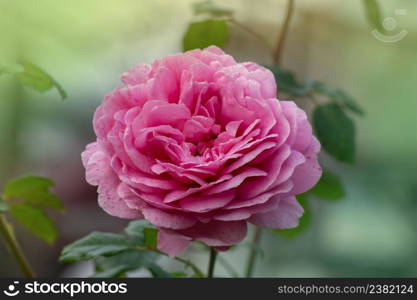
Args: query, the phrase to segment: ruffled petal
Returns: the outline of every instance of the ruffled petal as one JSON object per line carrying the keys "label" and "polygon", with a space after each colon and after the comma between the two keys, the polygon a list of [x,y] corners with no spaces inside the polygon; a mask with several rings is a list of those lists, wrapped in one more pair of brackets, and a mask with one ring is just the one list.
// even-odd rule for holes
{"label": "ruffled petal", "polygon": [[277,229],[285,229],[289,228],[298,227],[299,219],[302,215],[304,211],[300,204],[297,201],[295,197],[289,197],[280,200],[277,207],[269,212],[252,215],[248,220],[255,225],[268,228]]}

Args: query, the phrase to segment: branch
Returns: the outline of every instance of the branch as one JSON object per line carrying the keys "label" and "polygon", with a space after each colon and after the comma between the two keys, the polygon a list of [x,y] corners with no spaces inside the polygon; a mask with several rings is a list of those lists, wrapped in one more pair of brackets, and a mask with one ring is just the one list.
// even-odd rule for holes
{"label": "branch", "polygon": [[279,64],[281,59],[285,41],[293,13],[294,7],[294,0],[288,0],[287,8],[285,18],[280,33],[278,37],[277,45],[275,51],[274,50],[273,61],[274,65],[278,65]]}
{"label": "branch", "polygon": [[13,229],[6,219],[4,215],[0,213],[0,231],[3,235],[12,253],[15,257],[22,271],[26,277],[31,278],[35,277],[34,273],[31,269],[16,239],[14,234]]}

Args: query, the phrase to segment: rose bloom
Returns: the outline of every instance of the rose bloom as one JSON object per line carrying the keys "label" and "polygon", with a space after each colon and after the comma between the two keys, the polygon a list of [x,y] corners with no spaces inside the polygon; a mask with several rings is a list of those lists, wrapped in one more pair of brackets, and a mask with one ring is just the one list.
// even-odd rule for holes
{"label": "rose bloom", "polygon": [[93,124],[97,140],[87,146],[81,157],[86,170],[86,179],[90,184],[98,186],[98,203],[105,211],[114,216],[130,219],[144,218],[159,229],[158,248],[172,256],[179,255],[194,239],[220,250],[225,250],[246,237],[248,222],[266,228],[295,228],[304,211],[294,196],[305,192],[316,184],[322,173],[317,161],[320,144],[312,134],[312,129],[305,114],[293,101],[277,101],[276,85],[273,75],[270,71],[252,62],[239,63],[215,46],[202,50],[195,50],[163,58],[150,64],[139,64],[120,77],[124,85],[109,93],[95,112]]}

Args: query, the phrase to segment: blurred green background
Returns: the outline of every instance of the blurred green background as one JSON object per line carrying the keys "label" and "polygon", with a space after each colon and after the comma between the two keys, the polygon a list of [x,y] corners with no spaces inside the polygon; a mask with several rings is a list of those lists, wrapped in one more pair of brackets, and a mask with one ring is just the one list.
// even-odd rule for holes
{"label": "blurred green background", "polygon": [[[298,237],[288,240],[268,231],[262,238],[262,247],[265,253],[259,260],[254,276],[308,277],[313,276],[417,276],[417,123],[416,119],[417,109],[417,2],[409,0],[379,1],[384,17],[394,17],[397,26],[386,35],[394,35],[405,29],[408,34],[398,42],[388,43],[376,39],[366,19],[362,1],[323,0],[317,1],[298,0],[283,56],[282,65],[296,72],[299,77],[317,79],[350,92],[367,112],[365,118],[356,118],[357,132],[357,159],[354,165],[338,163],[324,155],[320,158],[334,172],[340,175],[345,183],[346,197],[336,201],[313,201],[312,225]],[[94,0],[52,1],[0,0],[0,63],[23,57],[44,68],[60,82],[70,96],[62,102],[55,90],[42,94],[23,88],[7,76],[0,77],[0,187],[9,177],[28,173],[50,176],[57,184],[56,191],[64,200],[66,213],[53,215],[61,230],[61,237],[54,247],[45,245],[22,229],[17,233],[26,254],[40,276],[88,276],[92,270],[90,265],[63,266],[56,262],[61,247],[93,230],[120,231],[128,222],[108,216],[97,207],[95,189],[85,183],[80,154],[86,144],[94,139],[91,123],[93,112],[105,94],[118,85],[120,74],[139,62],[149,62],[162,56],[181,51],[181,40],[187,25],[193,19],[190,0]],[[233,0],[217,3],[232,9],[237,20],[258,33],[274,45],[282,22],[286,0]],[[232,27],[230,40],[225,49],[239,61],[253,61],[264,64],[270,63],[267,49],[252,36],[238,28]],[[0,246],[0,276],[20,276],[19,270],[5,247]],[[239,270],[243,269],[242,262],[249,248],[242,246],[222,255]],[[204,266],[207,257],[192,250],[187,253]],[[227,274],[220,264],[216,271],[221,275]],[[170,268],[179,267],[168,260],[164,263]],[[405,14],[395,15],[397,9],[405,10]],[[309,104],[298,101],[299,105],[308,108]]]}

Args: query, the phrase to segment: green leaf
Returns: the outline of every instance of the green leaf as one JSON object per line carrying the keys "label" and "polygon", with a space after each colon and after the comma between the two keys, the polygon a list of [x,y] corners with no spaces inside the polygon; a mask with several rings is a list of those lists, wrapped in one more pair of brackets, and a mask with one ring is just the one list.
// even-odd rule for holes
{"label": "green leaf", "polygon": [[131,249],[135,247],[135,244],[127,238],[121,235],[110,233],[97,232],[93,232],[85,237],[71,244],[66,246],[61,253],[60,262],[73,262],[95,258],[99,256],[107,256],[114,255],[128,249]]}
{"label": "green leaf", "polygon": [[286,69],[279,66],[269,66],[266,68],[269,68],[273,74],[277,83],[278,91],[283,92],[292,96],[299,97],[305,96],[308,91],[308,87],[298,81],[294,73]]}
{"label": "green leaf", "polygon": [[313,123],[317,136],[325,150],[335,158],[341,161],[350,163],[354,161],[355,143],[355,132],[354,125],[351,119],[345,114],[337,103],[331,102],[317,106],[313,113]]}
{"label": "green leaf", "polygon": [[170,277],[175,278],[185,278],[189,276],[186,273],[182,272],[171,272]]}
{"label": "green leaf", "polygon": [[28,203],[15,203],[10,205],[10,212],[16,221],[27,229],[31,232],[39,237],[43,240],[48,243],[53,243],[58,236],[58,232],[54,223],[43,211],[43,210]]}
{"label": "green leaf", "polygon": [[151,224],[147,221],[143,219],[141,219],[137,220],[131,221],[125,229],[126,234],[134,239],[135,242],[142,246],[145,246],[145,238],[144,229],[147,227],[151,227]]}
{"label": "green leaf", "polygon": [[22,85],[32,88],[37,91],[44,92],[49,90],[54,87],[57,89],[62,99],[66,99],[67,95],[65,91],[59,83],[47,73],[39,67],[32,63],[24,60],[21,64],[23,68],[23,71],[16,73],[16,76],[20,81]]}
{"label": "green leaf", "polygon": [[157,258],[158,254],[154,252],[148,251],[142,251],[131,249],[116,254],[111,256],[98,256],[95,260],[96,269],[100,271],[96,275],[96,277],[104,277],[104,275],[111,277],[119,276],[126,272],[136,270],[140,268],[152,266]]}
{"label": "green leaf", "polygon": [[382,17],[379,5],[377,1],[375,0],[363,0],[364,5],[367,18],[371,26],[372,26],[380,32],[385,34],[385,30],[382,24]]}
{"label": "green leaf", "polygon": [[171,274],[162,269],[160,266],[154,263],[150,263],[147,267],[148,270],[150,271],[154,278],[167,278],[172,277]]}
{"label": "green leaf", "polygon": [[125,230],[128,235],[133,238],[136,243],[141,246],[145,246],[154,249],[157,245],[157,238],[158,230],[151,225],[148,221],[144,220],[136,220],[129,223]]}
{"label": "green leaf", "polygon": [[129,268],[125,268],[127,267],[124,265],[120,266],[115,266],[111,268],[106,269],[105,271],[97,272],[92,276],[90,277],[93,278],[115,278],[120,277],[124,275],[126,271],[129,271]]}
{"label": "green leaf", "polygon": [[212,17],[229,17],[233,14],[233,10],[223,8],[216,6],[213,2],[209,0],[204,0],[206,1],[195,2],[197,3],[192,4],[193,11],[195,15],[204,14],[208,14]]}
{"label": "green leaf", "polygon": [[309,85],[309,89],[315,92],[328,96],[332,100],[336,102],[343,107],[348,109],[353,112],[359,115],[363,116],[364,112],[360,106],[356,102],[352,97],[342,90],[335,88],[330,87],[323,83],[318,81],[309,81],[311,80],[305,82],[308,87]]}
{"label": "green leaf", "polygon": [[144,232],[145,241],[145,245],[150,248],[154,250],[157,246],[157,240],[158,230],[154,228],[146,227],[143,232]]}
{"label": "green leaf", "polygon": [[54,186],[53,181],[47,178],[36,176],[25,176],[10,181],[5,185],[4,196],[8,198],[17,198],[22,200],[26,203],[34,204],[35,206],[51,208],[58,210],[64,210],[60,199],[55,195],[50,192],[49,189]]}
{"label": "green leaf", "polygon": [[323,171],[322,176],[316,186],[312,188],[309,192],[310,193],[320,198],[333,200],[341,198],[345,195],[342,183],[338,176],[327,171]]}
{"label": "green leaf", "polygon": [[345,92],[339,89],[336,89],[332,95],[332,99],[337,102],[341,105],[347,108],[351,111],[359,115],[363,116],[364,112],[361,108],[352,97]]}
{"label": "green leaf", "polygon": [[298,236],[300,233],[304,232],[309,225],[310,225],[311,219],[310,207],[308,203],[307,194],[301,194],[296,196],[297,199],[300,204],[303,208],[304,212],[303,216],[299,219],[299,224],[298,226],[294,228],[284,229],[273,229],[273,233],[274,232],[286,238],[291,239]]}
{"label": "green leaf", "polygon": [[9,209],[9,207],[7,203],[1,198],[0,199],[0,213],[3,213],[8,211]]}
{"label": "green leaf", "polygon": [[215,45],[222,48],[228,40],[229,32],[228,24],[225,20],[217,19],[211,19],[207,20],[201,21],[191,23],[188,27],[187,31],[184,36],[183,41],[183,47],[184,51],[186,51],[199,48],[202,49],[212,45]]}

